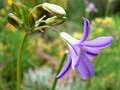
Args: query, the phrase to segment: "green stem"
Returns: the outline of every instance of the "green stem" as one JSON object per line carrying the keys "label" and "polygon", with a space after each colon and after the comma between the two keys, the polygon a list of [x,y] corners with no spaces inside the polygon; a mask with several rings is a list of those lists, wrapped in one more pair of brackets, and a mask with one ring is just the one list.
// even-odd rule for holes
{"label": "green stem", "polygon": [[21,90],[21,77],[22,71],[21,73],[22,63],[22,57],[23,47],[26,39],[26,35],[27,36],[25,32],[24,32],[22,36],[21,41],[19,48],[18,54],[17,65],[17,72],[16,70],[17,74],[17,90]]}
{"label": "green stem", "polygon": [[58,82],[57,76],[62,68],[63,65],[67,55],[67,53],[64,54],[64,55],[58,68],[57,73],[54,79],[53,85],[51,90],[55,90],[56,84],[57,86],[57,80]]}
{"label": "green stem", "polygon": [[85,11],[87,12],[85,12],[86,18],[89,18],[90,12]]}
{"label": "green stem", "polygon": [[112,0],[108,0],[107,7],[106,8],[105,15],[106,17],[109,13],[110,6],[112,2]]}
{"label": "green stem", "polygon": [[45,26],[42,26],[35,28],[34,32],[35,31],[43,29],[46,30],[48,29],[45,29],[46,28],[48,28],[55,31],[58,35],[59,37],[60,35],[59,29],[58,31],[56,28],[55,28],[48,25],[43,25]]}

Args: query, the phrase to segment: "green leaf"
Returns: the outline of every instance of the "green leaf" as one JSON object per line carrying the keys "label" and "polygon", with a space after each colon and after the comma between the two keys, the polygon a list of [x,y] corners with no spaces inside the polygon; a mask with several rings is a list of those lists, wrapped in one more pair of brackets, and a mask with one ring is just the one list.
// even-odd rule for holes
{"label": "green leaf", "polygon": [[16,16],[19,16],[17,17],[22,18],[20,13],[20,9],[16,4],[12,4],[12,9],[14,13],[15,11]]}

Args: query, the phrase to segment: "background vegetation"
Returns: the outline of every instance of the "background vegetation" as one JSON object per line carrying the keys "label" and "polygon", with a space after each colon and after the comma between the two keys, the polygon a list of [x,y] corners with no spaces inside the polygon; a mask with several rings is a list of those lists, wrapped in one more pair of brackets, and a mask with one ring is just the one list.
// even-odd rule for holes
{"label": "background vegetation", "polygon": [[[98,36],[103,36],[112,35],[114,38],[113,44],[108,48],[103,50],[100,54],[95,60],[95,74],[92,78],[87,81],[83,81],[77,72],[70,71],[69,75],[65,76],[63,79],[59,80],[56,90],[120,90],[120,0],[0,0],[0,90],[16,90],[16,66],[17,54],[18,46],[20,42],[21,33],[19,32],[7,22],[7,16],[10,11],[11,13],[11,4],[15,2],[17,3],[21,3],[25,5],[29,8],[31,8],[38,4],[45,2],[48,2],[57,4],[65,8],[68,17],[66,22],[60,26],[56,27],[61,31],[64,31],[69,33],[75,37],[79,39],[82,35],[83,22],[82,17],[86,16],[91,21],[92,33],[90,39],[94,38]],[[67,48],[65,44],[58,38],[57,38],[56,34],[50,31],[49,31],[42,33],[29,37],[28,41],[26,42],[23,55],[22,76],[22,82],[21,84],[22,90],[50,90],[50,88],[52,84],[54,76],[58,67],[60,60],[62,57],[64,53]],[[93,2],[96,6],[97,10],[97,12],[91,11],[90,12],[86,11],[87,7],[85,3],[85,1]]]}

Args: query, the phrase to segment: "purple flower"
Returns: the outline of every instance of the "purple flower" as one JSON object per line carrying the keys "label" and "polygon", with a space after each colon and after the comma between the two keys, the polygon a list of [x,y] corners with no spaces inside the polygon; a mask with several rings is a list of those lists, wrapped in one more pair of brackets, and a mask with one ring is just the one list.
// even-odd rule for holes
{"label": "purple flower", "polygon": [[63,40],[64,39],[66,41],[69,47],[69,51],[67,59],[65,64],[61,71],[58,75],[57,77],[58,79],[64,76],[69,70],[71,67],[73,70],[77,70],[80,74],[83,80],[86,80],[94,74],[94,65],[92,63],[93,59],[97,56],[101,49],[105,48],[111,45],[112,43],[112,37],[110,36],[103,37],[99,37],[93,40],[87,41],[86,41],[88,38],[90,34],[90,24],[89,19],[88,21],[85,17],[84,19],[84,32],[82,38],[79,40],[74,39],[73,37],[68,34],[64,32],[60,32],[62,33],[60,34]]}
{"label": "purple flower", "polygon": [[86,11],[89,12],[97,12],[98,10],[96,7],[95,3],[86,1],[85,3],[86,5]]}

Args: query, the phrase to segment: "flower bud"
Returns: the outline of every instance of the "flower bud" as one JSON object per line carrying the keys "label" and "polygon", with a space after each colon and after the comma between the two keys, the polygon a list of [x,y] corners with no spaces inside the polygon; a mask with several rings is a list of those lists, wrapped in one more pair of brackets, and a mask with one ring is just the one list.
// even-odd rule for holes
{"label": "flower bud", "polygon": [[16,28],[20,25],[18,24],[22,24],[22,21],[16,17],[13,13],[9,13],[8,16],[8,22]]}
{"label": "flower bud", "polygon": [[56,16],[52,16],[54,17],[49,18],[46,20],[46,24],[52,24],[56,22],[57,17]]}
{"label": "flower bud", "polygon": [[60,18],[56,17],[58,16],[54,16],[50,18],[49,18],[45,21],[47,25],[58,25],[64,23],[64,22],[66,19],[66,17]]}
{"label": "flower bud", "polygon": [[50,13],[59,17],[62,17],[66,15],[66,14],[65,10],[61,7],[57,5],[48,3],[43,3],[42,6],[42,8]]}

